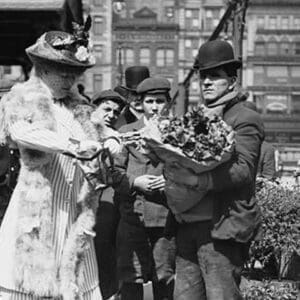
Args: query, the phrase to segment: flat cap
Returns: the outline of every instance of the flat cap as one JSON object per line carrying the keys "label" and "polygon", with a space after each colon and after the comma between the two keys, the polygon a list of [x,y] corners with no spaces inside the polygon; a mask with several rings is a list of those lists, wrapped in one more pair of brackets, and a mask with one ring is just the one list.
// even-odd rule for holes
{"label": "flat cap", "polygon": [[92,104],[97,105],[101,104],[102,102],[106,100],[110,100],[115,102],[122,106],[122,107],[125,106],[126,102],[126,99],[121,95],[115,91],[108,89],[95,94],[92,98]]}
{"label": "flat cap", "polygon": [[140,94],[147,93],[152,94],[163,93],[168,92],[171,88],[169,80],[165,79],[167,78],[157,77],[151,77],[143,80],[137,87],[137,93]]}

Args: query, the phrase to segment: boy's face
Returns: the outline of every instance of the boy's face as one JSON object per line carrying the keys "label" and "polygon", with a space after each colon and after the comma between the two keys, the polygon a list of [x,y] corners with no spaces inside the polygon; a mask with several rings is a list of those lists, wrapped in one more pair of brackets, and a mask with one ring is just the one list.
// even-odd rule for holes
{"label": "boy's face", "polygon": [[202,96],[206,104],[212,103],[216,101],[223,96],[229,92],[230,92],[230,86],[235,82],[234,78],[236,77],[231,77],[227,75],[227,74],[223,68],[215,68],[199,72],[200,78],[200,88]]}
{"label": "boy's face", "polygon": [[98,123],[102,125],[102,126],[107,127],[113,128],[116,123],[121,112],[121,108],[119,104],[111,100],[103,100],[105,101],[101,102],[99,106],[98,106],[92,116],[98,120],[97,124]]}
{"label": "boy's face", "polygon": [[149,119],[156,115],[160,115],[167,103],[167,98],[166,94],[162,93],[158,93],[160,94],[146,94],[143,99],[142,103],[143,111],[144,109],[144,114],[147,119]]}

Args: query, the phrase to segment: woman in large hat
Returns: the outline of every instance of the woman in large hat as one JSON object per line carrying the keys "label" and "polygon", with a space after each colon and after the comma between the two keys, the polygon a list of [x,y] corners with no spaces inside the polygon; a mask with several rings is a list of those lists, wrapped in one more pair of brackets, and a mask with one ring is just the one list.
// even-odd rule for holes
{"label": "woman in large hat", "polygon": [[97,132],[89,119],[91,108],[84,101],[71,91],[76,79],[88,68],[93,66],[94,60],[89,51],[86,28],[78,27],[73,35],[61,31],[49,32],[42,35],[35,44],[26,50],[34,66],[33,76],[26,82],[15,86],[1,101],[0,114],[0,143],[12,143],[19,148],[21,157],[21,168],[19,178],[0,230],[0,293],[3,299],[61,299],[65,300],[84,299],[98,300],[102,298],[99,288],[97,266],[93,243],[95,214],[99,193],[104,185],[99,179],[103,169],[99,171],[97,160],[81,164],[77,159],[63,154],[67,153],[75,157],[79,154],[86,159],[102,149]]}

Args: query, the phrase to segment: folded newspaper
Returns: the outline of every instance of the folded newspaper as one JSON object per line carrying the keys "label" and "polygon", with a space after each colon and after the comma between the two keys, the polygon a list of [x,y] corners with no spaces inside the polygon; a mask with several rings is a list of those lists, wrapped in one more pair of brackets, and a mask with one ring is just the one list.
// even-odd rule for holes
{"label": "folded newspaper", "polygon": [[184,167],[190,169],[197,174],[211,170],[230,159],[232,155],[234,147],[234,132],[230,126],[223,121],[221,117],[216,115],[210,116],[206,114],[204,106],[197,106],[181,117],[162,117],[156,120],[151,121],[141,132],[142,137],[145,142],[147,147],[155,153],[160,160],[167,164],[171,164],[175,162]]}

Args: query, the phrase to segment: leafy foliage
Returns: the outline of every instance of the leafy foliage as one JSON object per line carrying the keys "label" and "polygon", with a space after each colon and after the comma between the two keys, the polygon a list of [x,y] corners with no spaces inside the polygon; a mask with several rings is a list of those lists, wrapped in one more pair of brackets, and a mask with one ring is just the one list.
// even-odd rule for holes
{"label": "leafy foliage", "polygon": [[[293,253],[300,251],[300,193],[294,188],[289,189],[278,184],[266,181],[262,181],[257,184],[257,189],[256,196],[262,212],[262,222],[260,238],[252,242],[250,249],[250,262],[253,267],[255,261],[259,261],[265,269],[272,261],[276,265],[276,269],[278,278],[281,278],[286,268]],[[285,259],[285,265],[281,265],[283,261],[283,255]]]}
{"label": "leafy foliage", "polygon": [[297,287],[293,284],[285,282],[275,282],[269,281],[255,282],[253,280],[251,286],[244,290],[244,300],[279,300],[277,299],[286,300],[296,300],[298,291],[297,292]]}
{"label": "leafy foliage", "polygon": [[180,148],[186,156],[197,161],[201,161],[214,160],[219,161],[225,151],[230,151],[233,141],[234,134],[231,127],[224,122],[220,117],[215,115],[210,119],[205,113],[204,105],[195,108],[190,112],[186,113],[183,117],[175,117],[164,119],[159,122],[159,128],[161,135],[162,142]]}

